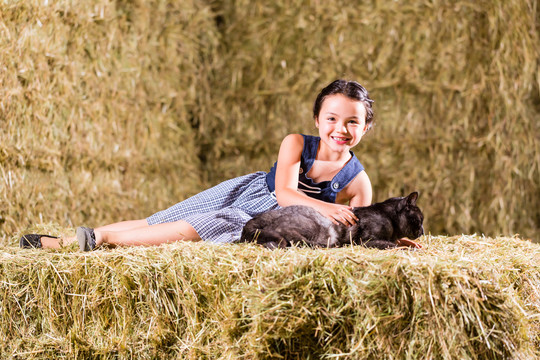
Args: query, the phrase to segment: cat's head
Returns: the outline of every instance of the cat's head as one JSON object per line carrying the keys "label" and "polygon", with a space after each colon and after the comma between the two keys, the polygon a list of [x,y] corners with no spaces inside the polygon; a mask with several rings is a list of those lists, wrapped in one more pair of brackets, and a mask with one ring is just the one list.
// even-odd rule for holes
{"label": "cat's head", "polygon": [[416,204],[419,195],[418,192],[413,192],[405,197],[398,199],[396,211],[397,209],[399,231],[401,232],[401,237],[406,237],[410,239],[415,239],[424,234],[423,222],[424,218],[421,210]]}

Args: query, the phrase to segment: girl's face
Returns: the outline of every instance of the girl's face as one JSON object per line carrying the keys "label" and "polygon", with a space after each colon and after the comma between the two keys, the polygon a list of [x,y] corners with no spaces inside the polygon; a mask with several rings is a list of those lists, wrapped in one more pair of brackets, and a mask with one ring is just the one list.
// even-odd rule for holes
{"label": "girl's face", "polygon": [[349,151],[350,149],[358,144],[368,128],[365,122],[366,116],[366,110],[364,104],[359,101],[351,99],[341,94],[337,94],[326,97],[322,104],[318,117],[316,119],[316,126],[319,130],[319,134],[321,141],[329,147],[332,151],[339,152]]}

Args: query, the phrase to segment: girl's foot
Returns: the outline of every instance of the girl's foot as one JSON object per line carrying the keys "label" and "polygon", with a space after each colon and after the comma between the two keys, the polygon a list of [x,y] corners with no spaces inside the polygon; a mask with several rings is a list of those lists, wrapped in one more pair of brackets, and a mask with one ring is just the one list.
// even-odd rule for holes
{"label": "girl's foot", "polygon": [[58,237],[50,235],[31,234],[27,234],[22,236],[19,242],[21,248],[28,249],[36,248],[47,249],[60,249],[68,247],[75,241],[75,237]]}
{"label": "girl's foot", "polygon": [[42,248],[42,237],[54,239],[58,239],[58,237],[49,235],[31,234],[26,234],[21,237],[19,243],[21,248],[27,249],[38,248]]}

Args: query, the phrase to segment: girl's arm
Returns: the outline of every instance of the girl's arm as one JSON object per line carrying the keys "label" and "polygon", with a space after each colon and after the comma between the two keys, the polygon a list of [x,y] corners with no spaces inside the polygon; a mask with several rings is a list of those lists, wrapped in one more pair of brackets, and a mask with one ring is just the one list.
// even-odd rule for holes
{"label": "girl's arm", "polygon": [[353,207],[362,207],[371,205],[372,199],[372,188],[371,183],[367,174],[365,171],[362,171],[351,181],[343,191],[348,198],[350,198],[349,205]]}
{"label": "girl's arm", "polygon": [[328,218],[337,225],[339,222],[345,225],[353,225],[358,220],[351,210],[350,206],[345,205],[328,203],[317,199],[312,198],[298,191],[298,177],[304,140],[300,134],[290,134],[284,138],[280,147],[277,164],[275,183],[275,191],[278,204],[283,207],[293,205],[304,205],[312,207]]}

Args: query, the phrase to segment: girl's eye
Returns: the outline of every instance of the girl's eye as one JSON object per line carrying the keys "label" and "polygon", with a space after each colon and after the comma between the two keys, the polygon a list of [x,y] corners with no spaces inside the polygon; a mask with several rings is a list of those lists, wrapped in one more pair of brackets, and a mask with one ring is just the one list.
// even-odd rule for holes
{"label": "girl's eye", "polygon": [[350,120],[349,123],[352,124],[358,124],[358,121],[354,120]]}
{"label": "girl's eye", "polygon": [[333,117],[329,117],[328,120],[331,121],[335,121],[335,118]]}

